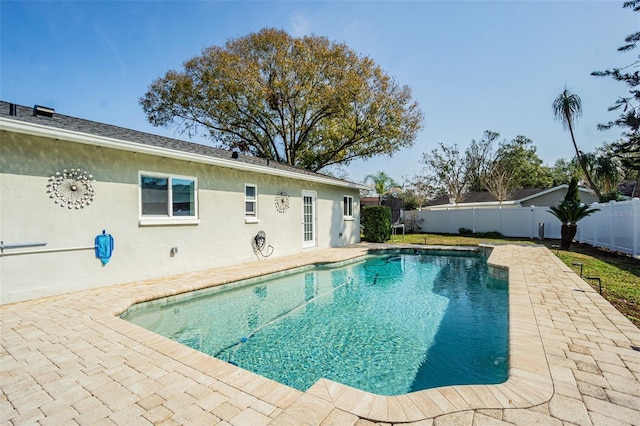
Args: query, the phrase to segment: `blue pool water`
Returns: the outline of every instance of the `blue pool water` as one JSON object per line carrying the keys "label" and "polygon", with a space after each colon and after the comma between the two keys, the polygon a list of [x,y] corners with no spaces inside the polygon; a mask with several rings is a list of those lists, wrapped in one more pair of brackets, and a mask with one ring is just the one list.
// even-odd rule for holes
{"label": "blue pool water", "polygon": [[121,316],[125,319],[183,344],[287,385],[304,391],[320,378],[325,378],[380,395],[396,395],[445,385],[502,383],[507,379],[508,359],[508,304],[507,283],[490,277],[487,272],[486,259],[480,255],[432,252],[418,255],[407,253],[369,257],[364,261],[339,267],[318,267],[272,279],[237,284],[149,302],[134,306]]}

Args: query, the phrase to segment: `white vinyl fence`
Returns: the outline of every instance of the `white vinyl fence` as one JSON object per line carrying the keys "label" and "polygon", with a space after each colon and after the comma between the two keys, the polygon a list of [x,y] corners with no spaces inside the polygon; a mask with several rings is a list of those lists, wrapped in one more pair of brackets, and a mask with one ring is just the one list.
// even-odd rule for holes
{"label": "white vinyl fence", "polygon": [[[561,222],[549,212],[549,207],[532,207],[508,208],[493,207],[485,208],[448,208],[405,212],[405,222],[413,220],[420,231],[430,233],[445,233],[458,234],[460,228],[470,229],[474,232],[484,232],[497,231],[507,237],[517,237],[538,238],[541,223],[544,223],[544,238],[560,239]],[[596,246],[630,254],[635,257],[640,256],[640,199],[635,198],[627,201],[596,204],[591,205],[601,210],[579,221],[576,240]]]}

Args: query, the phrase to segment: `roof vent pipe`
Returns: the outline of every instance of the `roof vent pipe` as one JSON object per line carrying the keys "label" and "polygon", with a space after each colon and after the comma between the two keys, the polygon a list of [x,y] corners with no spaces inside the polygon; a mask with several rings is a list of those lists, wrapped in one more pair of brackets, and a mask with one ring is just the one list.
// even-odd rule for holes
{"label": "roof vent pipe", "polygon": [[33,115],[36,116],[41,116],[52,117],[55,112],[56,111],[52,108],[36,105],[34,105],[33,110]]}
{"label": "roof vent pipe", "polygon": [[234,159],[238,159],[239,155],[239,152],[234,150],[232,153],[232,158]]}
{"label": "roof vent pipe", "polygon": [[16,104],[10,103],[9,106],[9,115],[12,116],[17,116],[17,108]]}

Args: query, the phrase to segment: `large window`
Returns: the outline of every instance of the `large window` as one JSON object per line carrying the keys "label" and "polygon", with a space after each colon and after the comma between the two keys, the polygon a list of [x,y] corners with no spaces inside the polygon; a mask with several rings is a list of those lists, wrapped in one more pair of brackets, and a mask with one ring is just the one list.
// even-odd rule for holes
{"label": "large window", "polygon": [[162,175],[147,173],[140,173],[140,206],[141,224],[166,223],[194,223],[197,219],[197,178],[187,177]]}
{"label": "large window", "polygon": [[353,217],[353,197],[351,196],[344,196],[343,199],[343,214],[344,218],[352,219]]}
{"label": "large window", "polygon": [[245,184],[245,222],[254,222],[258,220],[258,209],[257,186],[253,184]]}

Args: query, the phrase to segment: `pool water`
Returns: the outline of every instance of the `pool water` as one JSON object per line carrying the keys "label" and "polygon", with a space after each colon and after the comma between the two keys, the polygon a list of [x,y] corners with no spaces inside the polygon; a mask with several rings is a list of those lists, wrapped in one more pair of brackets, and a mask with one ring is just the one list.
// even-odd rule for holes
{"label": "pool water", "polygon": [[439,386],[463,384],[496,384],[507,380],[508,358],[508,304],[507,283],[489,276],[485,257],[475,254],[438,253],[420,254],[408,253],[374,256],[360,262],[338,267],[318,267],[272,279],[248,282],[201,291],[192,295],[167,298],[135,305],[121,316],[125,319],[183,344],[294,388],[304,391],[322,377],[380,395],[397,395]]}

